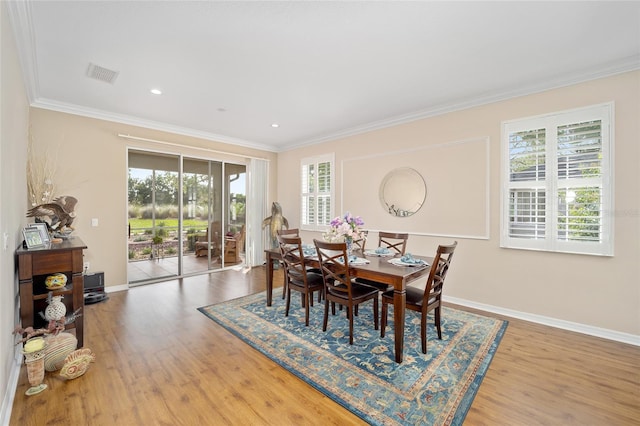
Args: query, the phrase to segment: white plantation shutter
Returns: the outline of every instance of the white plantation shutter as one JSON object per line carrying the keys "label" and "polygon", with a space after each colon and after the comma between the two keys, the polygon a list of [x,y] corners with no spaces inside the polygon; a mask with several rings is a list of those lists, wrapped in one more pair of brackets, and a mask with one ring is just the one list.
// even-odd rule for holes
{"label": "white plantation shutter", "polygon": [[603,240],[603,194],[602,163],[603,154],[602,135],[602,119],[558,126],[557,154],[558,162],[558,213],[557,236],[560,241],[587,242],[597,243]]}
{"label": "white plantation shutter", "polygon": [[604,255],[613,255],[612,232],[613,228],[611,215],[606,213],[613,211],[612,199],[611,135],[610,125],[612,105],[608,104],[503,123],[503,186],[501,246],[505,247]]}
{"label": "white plantation shutter", "polygon": [[323,230],[328,226],[333,215],[334,183],[334,156],[331,154],[303,159],[301,163],[301,228],[308,230]]}

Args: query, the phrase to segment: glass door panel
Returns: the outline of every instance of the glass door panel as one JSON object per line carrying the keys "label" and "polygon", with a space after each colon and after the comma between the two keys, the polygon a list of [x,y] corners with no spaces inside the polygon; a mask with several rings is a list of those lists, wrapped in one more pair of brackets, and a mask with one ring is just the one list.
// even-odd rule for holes
{"label": "glass door panel", "polygon": [[224,168],[225,172],[225,201],[226,221],[223,263],[225,267],[244,263],[245,257],[246,223],[246,166],[244,165],[226,163]]}
{"label": "glass door panel", "polygon": [[128,198],[129,223],[128,228],[128,282],[132,284],[176,276],[179,274],[178,254],[179,250],[179,234],[180,224],[178,190],[179,180],[179,156],[130,150],[128,160],[129,169]]}
{"label": "glass door panel", "polygon": [[183,274],[191,274],[221,268],[222,242],[223,237],[222,216],[222,162],[185,158],[183,164]]}

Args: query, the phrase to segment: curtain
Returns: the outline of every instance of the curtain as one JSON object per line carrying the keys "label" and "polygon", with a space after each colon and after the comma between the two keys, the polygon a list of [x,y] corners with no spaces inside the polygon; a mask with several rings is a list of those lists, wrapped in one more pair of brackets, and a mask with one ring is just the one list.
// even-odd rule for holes
{"label": "curtain", "polygon": [[248,192],[246,213],[247,229],[247,246],[245,250],[246,257],[245,264],[251,267],[264,264],[264,251],[266,238],[266,234],[262,229],[262,221],[269,216],[269,211],[267,203],[268,197],[268,193],[269,161],[260,159],[250,159],[247,169]]}

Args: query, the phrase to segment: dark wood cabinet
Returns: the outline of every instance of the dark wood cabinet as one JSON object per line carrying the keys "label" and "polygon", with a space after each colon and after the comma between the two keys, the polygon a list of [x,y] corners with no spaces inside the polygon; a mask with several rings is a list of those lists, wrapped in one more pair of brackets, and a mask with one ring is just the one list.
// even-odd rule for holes
{"label": "dark wood cabinet", "polygon": [[[59,243],[53,244],[45,248],[21,248],[17,249],[20,299],[20,314],[23,329],[30,326],[37,328],[46,327],[46,321],[40,316],[39,312],[44,312],[47,306],[47,298],[49,291],[52,291],[54,296],[62,296],[67,309],[67,316],[84,306],[83,250],[88,247],[77,236]],[[67,284],[58,290],[49,290],[45,285],[46,276],[60,272],[67,276]],[[75,334],[78,341],[78,348],[83,347],[83,315],[79,315],[73,323],[67,325],[66,329],[75,329]]]}

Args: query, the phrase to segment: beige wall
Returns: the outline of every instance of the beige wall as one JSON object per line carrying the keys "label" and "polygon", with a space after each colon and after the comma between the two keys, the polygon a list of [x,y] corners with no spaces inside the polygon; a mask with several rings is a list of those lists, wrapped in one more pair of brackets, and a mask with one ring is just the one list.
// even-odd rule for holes
{"label": "beige wall", "polygon": [[[0,77],[0,243],[2,248],[0,252],[0,424],[8,424],[15,387],[19,370],[17,361],[22,355],[16,356],[15,338],[12,334],[13,328],[19,322],[18,308],[18,290],[14,256],[15,250],[22,241],[21,229],[26,222],[24,206],[26,202],[26,177],[25,173],[28,130],[28,104],[14,41],[7,15],[5,2],[0,5],[0,38],[1,42],[0,53],[1,60]],[[3,242],[5,234],[7,239],[6,249]]]}
{"label": "beige wall", "polygon": [[[369,176],[376,176],[375,162],[352,161],[367,155],[392,154],[391,159],[404,150],[407,164],[413,162],[416,149],[462,141],[489,138],[489,239],[464,238],[465,231],[453,221],[441,223],[442,232],[424,223],[429,214],[429,196],[424,208],[409,220],[396,217],[384,225],[389,228],[413,233],[407,248],[414,253],[433,253],[438,243],[447,243],[456,238],[460,242],[445,291],[447,296],[471,305],[492,307],[499,311],[514,311],[530,317],[541,316],[545,318],[628,335],[630,341],[640,342],[640,108],[640,72],[633,72],[442,115],[338,140],[285,152],[279,155],[278,182],[279,201],[292,226],[299,226],[299,166],[301,158],[334,152],[336,161],[336,199],[340,204],[342,184],[345,192],[362,187]],[[603,257],[505,249],[500,248],[500,138],[502,121],[602,103],[615,102],[615,257]],[[452,173],[463,174],[479,161],[486,161],[476,155],[462,155],[451,161],[449,155],[442,158],[451,163],[439,166]],[[363,200],[360,207],[345,204],[353,214],[362,216],[366,222],[368,216],[375,217],[381,208],[375,191],[368,200]],[[344,180],[340,169],[348,165],[349,181]],[[467,214],[475,216],[485,212],[470,210]],[[483,177],[468,175],[470,183]],[[319,234],[306,233],[305,238],[319,237]],[[335,214],[345,213],[339,203]],[[455,221],[464,222],[459,216]]]}
{"label": "beige wall", "polygon": [[[277,166],[277,154],[208,141],[101,120],[35,108],[31,108],[30,123],[34,146],[49,154],[58,163],[55,179],[58,195],[73,195],[79,200],[76,209],[77,217],[74,222],[75,234],[84,241],[88,248],[85,252],[85,260],[90,262],[92,271],[104,271],[106,287],[121,286],[127,284],[127,147],[147,149],[164,152],[179,153],[199,158],[222,159],[243,163],[244,158],[203,151],[199,148],[270,159],[271,185],[270,194],[276,194],[275,173]],[[181,147],[124,139],[116,135],[127,134],[138,137],[180,144]],[[91,218],[99,219],[99,227],[91,227]]]}

